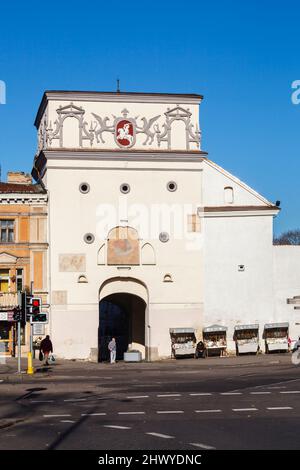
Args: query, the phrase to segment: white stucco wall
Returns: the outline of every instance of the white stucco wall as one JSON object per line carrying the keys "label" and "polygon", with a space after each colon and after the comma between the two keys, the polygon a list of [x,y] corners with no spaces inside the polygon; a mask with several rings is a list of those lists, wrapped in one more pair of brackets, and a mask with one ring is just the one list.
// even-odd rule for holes
{"label": "white stucco wall", "polygon": [[[148,305],[152,358],[170,355],[169,327],[194,327],[201,330],[202,321],[203,285],[201,274],[203,264],[202,259],[202,232],[187,235],[181,230],[187,226],[187,214],[195,213],[202,200],[201,190],[202,170],[202,162],[141,162],[99,161],[87,162],[74,160],[62,161],[58,159],[48,161],[47,184],[50,196],[49,210],[51,285],[51,291],[63,291],[67,293],[67,306],[53,307],[52,324],[52,334],[56,343],[57,354],[64,357],[88,357],[90,348],[97,347],[97,334],[99,322],[97,307],[100,285],[109,278],[128,277],[143,281],[150,295]],[[155,251],[156,265],[131,266],[126,271],[117,266],[97,265],[98,251],[101,245],[106,242],[105,237],[114,226],[119,225],[122,219],[121,225],[128,225],[137,229],[141,235],[141,246],[146,242],[150,242]],[[150,209],[155,206],[159,207],[163,203],[166,207],[173,206],[175,216],[180,215],[177,232],[174,223],[169,226],[164,222],[154,230],[149,217],[150,230],[148,235],[142,232],[137,214],[145,212],[150,217]],[[59,258],[60,254],[84,254],[86,258],[86,269],[81,272],[59,272]],[[108,225],[104,235],[96,229],[101,219],[100,213],[103,206],[117,208],[120,204],[125,207],[115,220],[108,221]],[[83,237],[88,232],[95,234],[95,242],[89,245],[84,242]],[[163,244],[158,238],[160,231],[167,231],[170,235],[170,240]],[[90,186],[90,193],[82,194],[79,190],[79,184],[86,181]],[[166,186],[169,180],[175,181],[178,187],[176,192],[169,192]],[[127,194],[122,194],[119,187],[123,183],[128,183],[132,190]],[[77,280],[80,274],[86,275],[88,283],[78,284]],[[173,282],[163,282],[165,274],[171,274]],[[71,328],[66,328],[70,322]]]}
{"label": "white stucco wall", "polygon": [[[292,340],[296,340],[300,335],[300,309],[294,309],[295,305],[287,304],[287,299],[292,298],[295,296],[300,296],[300,246],[273,246],[274,260],[274,287],[275,309],[275,316],[278,321],[288,321],[290,326],[290,336]],[[300,302],[298,306],[300,308]]]}

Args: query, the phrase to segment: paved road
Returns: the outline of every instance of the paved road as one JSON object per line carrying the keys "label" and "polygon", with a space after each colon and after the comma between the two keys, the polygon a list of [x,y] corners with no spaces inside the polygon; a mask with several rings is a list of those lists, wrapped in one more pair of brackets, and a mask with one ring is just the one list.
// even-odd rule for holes
{"label": "paved road", "polygon": [[300,448],[298,435],[300,422],[300,366],[292,365],[290,354],[263,356],[247,356],[235,358],[209,358],[205,360],[185,360],[146,364],[129,364],[119,363],[115,365],[62,362],[32,377],[27,376],[19,379],[11,373],[14,363],[0,367],[0,439],[0,449],[134,449],[138,450],[245,449],[296,449]]}

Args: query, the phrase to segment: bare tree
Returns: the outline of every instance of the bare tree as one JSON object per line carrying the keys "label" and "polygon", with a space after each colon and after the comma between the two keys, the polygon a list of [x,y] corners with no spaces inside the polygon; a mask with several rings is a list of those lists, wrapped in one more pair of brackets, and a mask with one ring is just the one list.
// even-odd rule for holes
{"label": "bare tree", "polygon": [[274,238],[274,245],[300,245],[300,229],[294,229],[296,230],[291,230],[283,233],[279,236]]}

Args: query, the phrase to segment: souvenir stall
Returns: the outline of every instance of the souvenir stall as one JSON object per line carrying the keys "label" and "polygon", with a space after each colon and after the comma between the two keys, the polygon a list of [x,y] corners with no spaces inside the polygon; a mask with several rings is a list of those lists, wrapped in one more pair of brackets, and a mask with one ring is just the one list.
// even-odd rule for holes
{"label": "souvenir stall", "polygon": [[196,344],[195,328],[170,328],[169,331],[171,339],[171,356],[176,358],[184,356],[195,356]]}
{"label": "souvenir stall", "polygon": [[288,346],[288,335],[289,323],[287,322],[285,323],[279,323],[265,324],[264,329],[264,334],[263,336],[265,340],[265,352],[268,353],[274,351],[288,351],[289,347]]}
{"label": "souvenir stall", "polygon": [[219,325],[213,325],[203,329],[203,341],[207,352],[207,356],[212,355],[226,356],[227,344],[227,327]]}
{"label": "souvenir stall", "polygon": [[259,349],[259,324],[251,324],[249,325],[239,325],[235,326],[234,331],[234,338],[236,345],[236,353],[237,355],[245,353],[257,353]]}

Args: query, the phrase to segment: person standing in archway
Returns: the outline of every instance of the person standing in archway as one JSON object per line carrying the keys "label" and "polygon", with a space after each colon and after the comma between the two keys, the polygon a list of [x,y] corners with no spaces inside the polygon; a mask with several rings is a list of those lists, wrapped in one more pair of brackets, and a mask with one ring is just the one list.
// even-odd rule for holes
{"label": "person standing in archway", "polygon": [[110,363],[115,363],[116,361],[116,342],[114,336],[109,343],[108,346],[108,348],[110,352]]}

